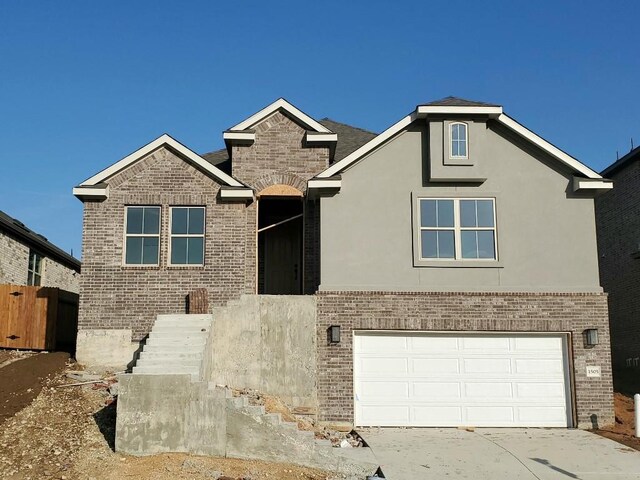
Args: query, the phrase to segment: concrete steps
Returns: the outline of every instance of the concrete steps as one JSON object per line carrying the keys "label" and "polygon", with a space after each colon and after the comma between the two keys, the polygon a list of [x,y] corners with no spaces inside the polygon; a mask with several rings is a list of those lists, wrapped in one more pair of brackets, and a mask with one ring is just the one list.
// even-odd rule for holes
{"label": "concrete steps", "polygon": [[158,315],[137,362],[131,372],[135,374],[190,374],[193,381],[199,381],[202,373],[202,364],[205,357],[205,348],[208,340],[212,322],[212,315],[205,315],[178,314],[174,315]]}

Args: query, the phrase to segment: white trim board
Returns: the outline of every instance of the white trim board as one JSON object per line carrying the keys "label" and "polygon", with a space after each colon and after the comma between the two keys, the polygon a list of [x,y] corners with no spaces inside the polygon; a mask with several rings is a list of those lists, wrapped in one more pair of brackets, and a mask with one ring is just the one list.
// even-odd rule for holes
{"label": "white trim board", "polygon": [[250,128],[278,110],[282,109],[286,111],[295,118],[315,131],[325,133],[332,133],[331,131],[315,120],[294,106],[283,98],[279,98],[279,99],[243,121],[227,130],[234,131],[244,130]]}
{"label": "white trim board", "polygon": [[416,110],[399,121],[361,147],[319,174],[314,178],[327,178],[339,174],[350,166],[355,163],[409,126],[413,122],[420,118],[424,118],[429,114],[487,114],[493,116],[499,113],[496,120],[508,128],[546,152],[550,155],[575,171],[590,179],[602,179],[603,177],[573,157],[564,152],[502,112],[502,107],[472,107],[418,106]]}
{"label": "white trim board", "polygon": [[208,162],[202,157],[167,134],[164,134],[156,139],[81,183],[79,187],[93,186],[104,181],[125,169],[162,146],[167,145],[179,153],[189,161],[211,175],[224,184],[237,187],[245,187],[240,182]]}

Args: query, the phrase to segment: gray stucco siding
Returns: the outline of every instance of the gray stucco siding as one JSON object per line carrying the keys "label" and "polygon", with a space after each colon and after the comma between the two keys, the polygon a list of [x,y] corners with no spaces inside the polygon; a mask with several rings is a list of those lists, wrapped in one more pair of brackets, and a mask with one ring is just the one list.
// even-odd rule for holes
{"label": "gray stucco siding", "polygon": [[[429,137],[426,123],[416,123],[343,173],[341,190],[337,195],[321,199],[321,290],[450,290],[599,292],[594,210],[593,199],[568,193],[572,172],[562,170],[556,162],[513,138],[494,123],[488,124],[480,151],[477,142],[472,153],[475,164],[487,179],[481,183],[429,183]],[[453,262],[445,267],[416,266],[414,260],[413,196],[438,197],[495,197],[496,207],[499,265],[466,267],[463,262]],[[443,141],[432,134],[430,143],[437,143],[441,152]]]}

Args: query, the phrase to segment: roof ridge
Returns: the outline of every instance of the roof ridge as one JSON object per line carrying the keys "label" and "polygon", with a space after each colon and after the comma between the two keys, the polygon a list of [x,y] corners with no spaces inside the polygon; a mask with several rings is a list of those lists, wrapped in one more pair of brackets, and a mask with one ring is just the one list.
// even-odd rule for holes
{"label": "roof ridge", "polygon": [[348,124],[334,120],[328,117],[327,117],[320,119],[319,122],[326,121],[328,121],[341,125],[370,134],[374,135],[378,135],[379,133],[359,127]]}

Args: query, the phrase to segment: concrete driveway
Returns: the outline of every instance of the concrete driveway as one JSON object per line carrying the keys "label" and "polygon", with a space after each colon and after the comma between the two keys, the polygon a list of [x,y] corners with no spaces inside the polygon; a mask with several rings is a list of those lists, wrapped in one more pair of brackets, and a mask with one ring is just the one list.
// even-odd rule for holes
{"label": "concrete driveway", "polygon": [[371,448],[388,480],[430,479],[519,480],[567,480],[571,479],[592,480],[623,480],[640,479],[640,452],[586,431],[557,429],[477,429],[473,432],[455,429],[423,428],[384,428],[380,429],[362,429],[358,431]]}

